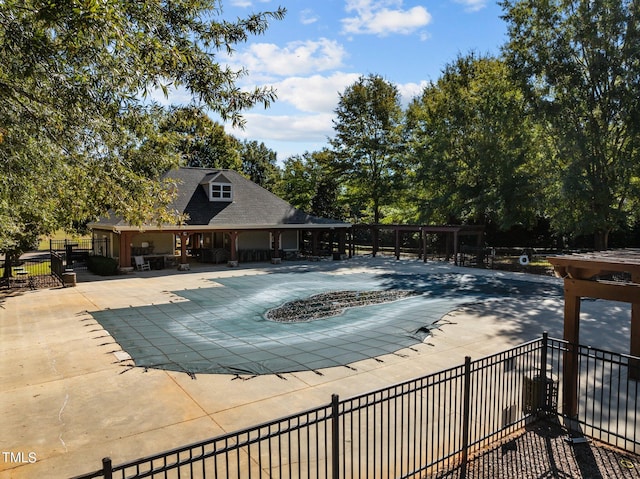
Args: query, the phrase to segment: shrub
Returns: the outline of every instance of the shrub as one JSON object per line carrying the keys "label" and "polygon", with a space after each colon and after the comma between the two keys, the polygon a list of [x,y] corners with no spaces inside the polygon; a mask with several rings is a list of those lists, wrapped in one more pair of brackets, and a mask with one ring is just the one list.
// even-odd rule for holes
{"label": "shrub", "polygon": [[87,266],[90,271],[95,274],[103,276],[114,275],[118,274],[118,263],[115,259],[103,256],[89,256],[87,262]]}

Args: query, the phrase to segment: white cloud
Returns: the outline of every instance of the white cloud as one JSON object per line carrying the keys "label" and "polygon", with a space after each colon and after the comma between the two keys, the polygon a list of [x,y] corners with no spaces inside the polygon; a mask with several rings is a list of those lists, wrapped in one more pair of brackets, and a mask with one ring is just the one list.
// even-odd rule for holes
{"label": "white cloud", "polygon": [[428,82],[424,80],[419,83],[413,83],[413,82],[402,84],[398,84],[397,87],[401,97],[401,102],[404,108],[417,96],[421,95],[424,89],[428,84]]}
{"label": "white cloud", "polygon": [[192,101],[193,95],[183,86],[178,87],[172,86],[167,86],[167,96],[160,87],[148,90],[147,99],[155,102],[163,106],[180,105],[187,105]]}
{"label": "white cloud", "polygon": [[305,9],[300,12],[300,20],[302,24],[306,25],[314,23],[318,21],[318,18],[314,11],[310,9]]}
{"label": "white cloud", "polygon": [[311,40],[290,42],[284,48],[271,43],[254,43],[245,52],[237,52],[230,59],[232,63],[246,67],[251,74],[266,73],[280,76],[299,75],[334,69],[340,67],[347,54],[343,46],[334,40],[323,38],[316,41]]}
{"label": "white cloud", "polygon": [[311,115],[281,115],[275,116],[249,113],[243,116],[246,121],[244,130],[227,127],[227,132],[241,139],[252,139],[299,142],[326,142],[326,137],[333,135],[333,115],[326,113]]}
{"label": "white cloud", "polygon": [[358,79],[360,75],[356,73],[350,73],[336,72],[327,77],[319,75],[314,75],[310,77],[291,77],[279,82],[273,84],[278,93],[278,101],[289,103],[297,109],[304,112],[327,113],[331,113],[337,106],[340,93],[344,92],[347,86],[352,84]]}
{"label": "white cloud", "polygon": [[460,4],[465,5],[465,11],[470,12],[474,12],[478,11],[482,9],[486,6],[486,0],[456,0],[456,2]]}
{"label": "white cloud", "polygon": [[380,36],[385,36],[391,34],[410,34],[429,24],[432,18],[430,13],[422,6],[416,6],[406,10],[402,9],[403,4],[402,0],[347,0],[345,9],[349,13],[354,12],[356,16],[344,18],[342,21],[344,33],[353,34],[372,34]]}
{"label": "white cloud", "polygon": [[[253,6],[254,1],[248,0],[230,0],[230,5],[236,7],[249,7]],[[268,3],[272,0],[259,0],[260,3]]]}

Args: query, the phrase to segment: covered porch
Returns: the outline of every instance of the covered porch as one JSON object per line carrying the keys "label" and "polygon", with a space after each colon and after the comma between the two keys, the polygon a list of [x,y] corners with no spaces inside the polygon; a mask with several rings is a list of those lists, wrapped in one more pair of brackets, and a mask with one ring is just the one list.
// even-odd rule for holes
{"label": "covered porch", "polygon": [[277,264],[284,259],[305,255],[314,257],[331,256],[335,259],[347,258],[348,227],[341,228],[310,225],[282,225],[278,227],[269,227],[257,229],[223,229],[189,226],[182,228],[148,230],[124,229],[108,231],[95,229],[94,236],[111,236],[113,247],[109,253],[112,257],[117,258],[120,270],[131,270],[134,266],[134,256],[141,256],[154,269],[176,266],[180,269],[187,269],[190,260],[206,263],[226,263],[230,266],[236,266],[241,262],[270,261]]}

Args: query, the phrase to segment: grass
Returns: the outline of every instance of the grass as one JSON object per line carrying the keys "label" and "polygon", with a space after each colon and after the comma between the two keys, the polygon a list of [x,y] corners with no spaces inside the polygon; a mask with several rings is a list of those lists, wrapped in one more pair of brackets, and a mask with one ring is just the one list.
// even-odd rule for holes
{"label": "grass", "polygon": [[538,257],[532,258],[528,265],[524,266],[519,263],[519,256],[502,256],[500,257],[496,257],[493,264],[493,269],[512,271],[546,275],[553,275],[553,266],[544,258]]}
{"label": "grass", "polygon": [[54,234],[42,238],[39,243],[38,248],[39,251],[48,251],[50,247],[50,240],[60,240],[69,239],[73,240],[86,239],[91,239],[91,235],[70,235],[62,230],[58,230]]}
{"label": "grass", "polygon": [[[28,276],[32,276],[45,275],[51,274],[51,264],[49,260],[39,262],[27,262],[19,266],[14,266],[12,269],[21,268],[28,272]],[[0,267],[0,278],[4,276],[4,267]],[[15,277],[15,273],[13,276]]]}

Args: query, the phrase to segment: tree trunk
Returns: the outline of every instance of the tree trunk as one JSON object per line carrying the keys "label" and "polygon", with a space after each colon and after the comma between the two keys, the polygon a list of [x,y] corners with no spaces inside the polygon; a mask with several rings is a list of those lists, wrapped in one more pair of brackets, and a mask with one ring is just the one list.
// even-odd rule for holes
{"label": "tree trunk", "polygon": [[8,279],[12,277],[12,272],[14,261],[13,262],[13,257],[10,253],[5,253],[4,270],[3,275],[3,279]]}
{"label": "tree trunk", "polygon": [[596,251],[600,251],[608,249],[608,238],[610,230],[599,230],[594,233],[594,248]]}

